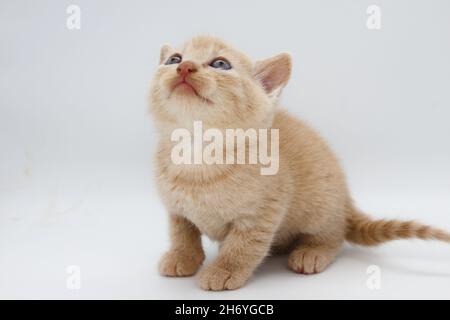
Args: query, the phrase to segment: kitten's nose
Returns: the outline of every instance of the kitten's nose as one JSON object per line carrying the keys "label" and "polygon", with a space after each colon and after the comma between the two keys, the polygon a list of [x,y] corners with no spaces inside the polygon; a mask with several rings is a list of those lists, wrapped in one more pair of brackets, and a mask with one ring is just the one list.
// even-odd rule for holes
{"label": "kitten's nose", "polygon": [[193,62],[189,61],[184,61],[179,65],[177,69],[177,73],[182,77],[184,78],[190,74],[191,73],[193,73],[197,71],[196,65]]}

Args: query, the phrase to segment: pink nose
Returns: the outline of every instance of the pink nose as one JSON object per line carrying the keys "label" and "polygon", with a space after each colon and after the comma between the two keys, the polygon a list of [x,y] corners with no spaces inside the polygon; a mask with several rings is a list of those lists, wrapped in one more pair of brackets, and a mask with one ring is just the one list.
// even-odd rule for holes
{"label": "pink nose", "polygon": [[197,71],[196,65],[193,62],[189,61],[184,61],[179,65],[177,69],[177,73],[182,77],[184,78],[188,76],[191,73],[193,73]]}

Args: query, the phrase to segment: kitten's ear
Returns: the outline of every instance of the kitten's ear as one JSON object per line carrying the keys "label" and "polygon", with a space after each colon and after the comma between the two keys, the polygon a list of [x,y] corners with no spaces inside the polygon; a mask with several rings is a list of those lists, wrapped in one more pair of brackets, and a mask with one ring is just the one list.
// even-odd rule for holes
{"label": "kitten's ear", "polygon": [[162,46],[160,50],[160,64],[164,63],[167,59],[169,55],[173,50],[171,46],[166,44]]}
{"label": "kitten's ear", "polygon": [[280,94],[282,90],[287,83],[290,77],[292,67],[291,56],[287,53],[282,53],[273,57],[263,60],[256,62],[254,68],[253,73],[256,79],[259,80],[268,95],[273,98],[277,98]]}

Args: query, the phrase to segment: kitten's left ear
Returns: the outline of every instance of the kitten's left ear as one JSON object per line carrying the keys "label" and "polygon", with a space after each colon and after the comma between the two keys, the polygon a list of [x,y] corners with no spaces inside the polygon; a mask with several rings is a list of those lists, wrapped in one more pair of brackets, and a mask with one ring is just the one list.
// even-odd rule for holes
{"label": "kitten's left ear", "polygon": [[162,46],[160,50],[160,64],[164,63],[167,59],[169,54],[173,51],[172,47],[169,45],[166,44]]}
{"label": "kitten's left ear", "polygon": [[291,56],[287,53],[282,53],[273,57],[263,60],[256,62],[254,68],[253,73],[256,79],[259,80],[267,94],[272,98],[276,98],[280,95],[282,90],[287,83],[290,77],[292,67]]}

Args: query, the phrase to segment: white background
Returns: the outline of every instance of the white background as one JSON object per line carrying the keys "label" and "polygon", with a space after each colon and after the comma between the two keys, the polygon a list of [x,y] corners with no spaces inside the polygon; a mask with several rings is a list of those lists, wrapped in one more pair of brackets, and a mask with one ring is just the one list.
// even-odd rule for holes
{"label": "white background", "polygon": [[[294,61],[293,77],[285,90],[282,105],[317,128],[328,140],[341,159],[357,204],[375,217],[413,218],[450,230],[450,18],[450,1],[344,1],[180,1],[87,1],[12,1],[0,0],[0,298],[79,298],[208,299],[407,298],[450,298],[450,245],[441,243],[410,241],[394,242],[378,248],[346,247],[336,262],[322,274],[302,277],[287,270],[286,257],[268,258],[244,289],[221,293],[203,292],[196,286],[195,278],[171,279],[160,277],[156,271],[157,260],[168,244],[166,214],[154,190],[152,176],[152,155],[155,145],[155,130],[147,110],[148,86],[158,61],[160,46],[165,43],[178,44],[196,34],[207,33],[220,36],[254,58],[264,58],[282,51],[290,51]],[[81,7],[81,30],[66,29],[66,7],[75,3]],[[382,15],[382,30],[368,30],[366,8],[372,4],[380,5]],[[382,290],[368,290],[366,268],[373,263],[381,268]],[[81,267],[81,290],[66,289],[67,269],[71,264]],[[205,241],[209,262],[217,253],[215,245]]]}

